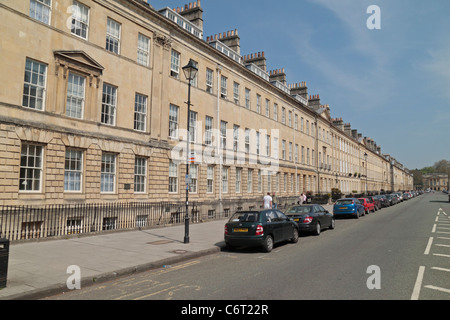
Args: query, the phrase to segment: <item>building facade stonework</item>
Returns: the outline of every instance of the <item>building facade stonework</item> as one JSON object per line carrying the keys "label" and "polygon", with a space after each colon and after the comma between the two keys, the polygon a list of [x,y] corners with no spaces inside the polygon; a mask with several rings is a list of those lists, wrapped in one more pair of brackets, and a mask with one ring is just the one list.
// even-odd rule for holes
{"label": "building facade stonework", "polygon": [[[335,187],[345,194],[413,189],[412,175],[393,156],[384,154],[372,139],[363,136],[340,118],[331,118],[329,105],[321,103],[319,94],[309,94],[305,81],[287,85],[284,69],[267,70],[267,58],[263,52],[241,55],[238,31],[232,30],[204,38],[202,9],[199,0],[181,8],[157,10],[142,0],[0,0],[0,31],[2,35],[0,93],[0,205],[34,205],[74,203],[182,201],[185,196],[186,136],[190,133],[190,200],[216,204],[220,202],[257,206],[266,192],[274,192],[281,197],[294,197],[303,192],[328,193]],[[186,103],[188,87],[182,68],[191,58],[196,64],[199,73],[191,83],[191,112],[188,119]]]}
{"label": "building facade stonework", "polygon": [[423,187],[426,189],[437,191],[449,190],[449,179],[448,174],[444,173],[432,173],[430,174],[424,174],[422,178],[423,180]]}

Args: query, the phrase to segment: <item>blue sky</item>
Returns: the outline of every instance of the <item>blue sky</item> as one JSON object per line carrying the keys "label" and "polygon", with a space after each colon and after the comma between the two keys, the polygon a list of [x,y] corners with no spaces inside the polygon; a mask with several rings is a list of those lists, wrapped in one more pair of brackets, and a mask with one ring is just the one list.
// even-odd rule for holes
{"label": "blue sky", "polygon": [[[410,169],[430,166],[442,159],[450,160],[450,0],[423,1],[419,0],[253,0],[201,0],[204,23],[204,37],[231,30],[237,29],[240,37],[241,55],[264,51],[268,70],[285,68],[288,83],[307,82],[309,94],[320,94],[321,103],[330,105],[332,118],[341,117],[362,135],[374,139],[384,154],[390,154]],[[369,5],[377,5],[381,12],[381,30],[368,30],[366,22],[372,16],[366,12]],[[155,9],[181,7],[190,2],[180,0],[148,0]]]}

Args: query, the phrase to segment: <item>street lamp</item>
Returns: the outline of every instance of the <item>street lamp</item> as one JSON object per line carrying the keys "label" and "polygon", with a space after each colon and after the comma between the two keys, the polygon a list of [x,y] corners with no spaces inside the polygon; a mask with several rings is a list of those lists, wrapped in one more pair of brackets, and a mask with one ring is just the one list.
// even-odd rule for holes
{"label": "street lamp", "polygon": [[190,99],[191,89],[191,82],[195,77],[198,71],[195,63],[191,58],[188,64],[182,68],[186,78],[188,82],[188,99],[187,104],[188,108],[187,115],[187,133],[186,164],[186,178],[185,176],[186,184],[186,202],[185,225],[185,231],[184,242],[185,244],[189,243],[189,216],[188,209],[189,203],[188,205],[189,189],[189,160],[190,154],[189,150],[190,140],[190,109],[191,103]]}
{"label": "street lamp", "polygon": [[367,196],[367,181],[368,177],[367,179],[368,168],[367,159],[368,155],[365,151],[364,156],[365,160],[366,174],[365,173],[366,178],[365,189],[365,193]]}

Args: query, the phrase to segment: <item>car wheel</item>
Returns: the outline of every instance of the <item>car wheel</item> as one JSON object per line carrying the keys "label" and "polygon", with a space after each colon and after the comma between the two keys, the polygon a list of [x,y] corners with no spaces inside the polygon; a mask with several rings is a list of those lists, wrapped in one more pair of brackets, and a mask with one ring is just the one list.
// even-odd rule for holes
{"label": "car wheel", "polygon": [[299,236],[297,228],[294,227],[293,230],[293,234],[291,239],[289,240],[293,243],[297,243],[298,241]]}
{"label": "car wheel", "polygon": [[263,248],[265,252],[271,252],[273,248],[274,242],[272,236],[268,235],[264,241]]}
{"label": "car wheel", "polygon": [[318,236],[319,234],[320,236],[321,230],[321,226],[319,222],[317,222],[316,227],[316,231],[315,229],[314,234]]}
{"label": "car wheel", "polygon": [[329,229],[335,229],[335,220],[333,217],[330,222]]}

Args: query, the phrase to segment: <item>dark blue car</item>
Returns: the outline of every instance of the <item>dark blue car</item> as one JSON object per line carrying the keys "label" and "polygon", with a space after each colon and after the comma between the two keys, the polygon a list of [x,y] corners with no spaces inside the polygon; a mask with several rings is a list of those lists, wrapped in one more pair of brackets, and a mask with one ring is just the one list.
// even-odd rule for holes
{"label": "dark blue car", "polygon": [[359,218],[361,215],[365,215],[365,211],[364,207],[361,203],[357,198],[341,198],[336,201],[333,207],[333,213],[335,217],[344,216],[351,216],[355,218]]}

